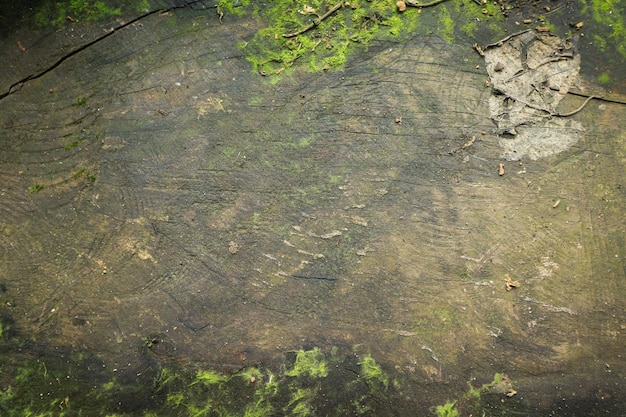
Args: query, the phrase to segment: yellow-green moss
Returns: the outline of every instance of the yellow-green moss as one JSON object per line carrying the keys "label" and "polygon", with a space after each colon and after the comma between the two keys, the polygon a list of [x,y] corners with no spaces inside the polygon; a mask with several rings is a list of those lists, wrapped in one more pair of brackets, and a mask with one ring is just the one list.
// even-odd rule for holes
{"label": "yellow-green moss", "polygon": [[581,0],[583,7],[582,12],[584,16],[590,16],[595,23],[599,25],[594,36],[594,43],[602,51],[605,49],[608,43],[612,44],[622,57],[626,58],[626,32],[625,28],[626,22],[626,7],[623,1],[617,0]]}
{"label": "yellow-green moss", "polygon": [[454,402],[446,402],[446,404],[436,406],[435,411],[436,416],[439,417],[457,417],[459,416],[459,412],[456,408],[456,401],[452,401]]}
{"label": "yellow-green moss", "polygon": [[196,380],[191,384],[194,385],[200,383],[207,386],[212,385],[219,384],[228,380],[228,377],[221,374],[215,371],[209,370],[199,370],[196,375]]}
{"label": "yellow-green moss", "polygon": [[438,19],[439,23],[438,28],[438,33],[446,42],[451,43],[454,41],[454,34],[455,24],[447,8],[445,7],[440,7],[438,10]]}
{"label": "yellow-green moss", "polygon": [[150,5],[149,0],[119,0],[115,1],[109,0],[47,0],[38,5],[34,17],[34,21],[37,26],[42,27],[62,27],[82,20],[93,21],[98,21],[128,13],[136,12],[141,13],[149,11]]}
{"label": "yellow-green moss", "polygon": [[296,354],[296,358],[292,368],[284,372],[286,376],[296,377],[308,375],[314,377],[326,377],[328,374],[328,366],[323,353],[319,348],[315,347],[314,349],[305,351],[306,350],[299,350]]}
{"label": "yellow-green moss", "polygon": [[364,355],[362,359],[358,363],[361,368],[361,374],[366,380],[379,382],[381,384],[387,389],[389,385],[389,376],[385,373],[377,362],[369,355]]}
{"label": "yellow-green moss", "polygon": [[612,80],[609,74],[605,72],[598,76],[598,82],[605,85],[613,83],[612,82]]}

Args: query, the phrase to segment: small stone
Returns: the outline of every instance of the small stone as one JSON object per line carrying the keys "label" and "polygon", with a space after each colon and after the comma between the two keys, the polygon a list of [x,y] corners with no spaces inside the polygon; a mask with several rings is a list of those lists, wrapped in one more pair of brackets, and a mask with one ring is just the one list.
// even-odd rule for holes
{"label": "small stone", "polygon": [[405,2],[401,0],[398,0],[396,3],[397,8],[399,12],[403,12],[405,11],[407,7]]}
{"label": "small stone", "polygon": [[228,247],[228,249],[231,254],[235,254],[239,251],[240,247],[240,246],[237,242],[231,241],[230,240]]}

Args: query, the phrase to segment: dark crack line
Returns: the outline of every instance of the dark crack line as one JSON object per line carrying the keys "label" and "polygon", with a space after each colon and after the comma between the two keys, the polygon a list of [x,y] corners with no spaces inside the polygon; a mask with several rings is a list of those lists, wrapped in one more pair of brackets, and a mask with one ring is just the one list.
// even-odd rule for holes
{"label": "dark crack line", "polygon": [[329,281],[331,282],[339,280],[337,278],[322,276],[315,276],[295,275],[291,275],[292,278],[308,280]]}
{"label": "dark crack line", "polygon": [[[0,95],[0,100],[20,90],[26,82],[37,79],[52,71],[68,59],[77,54],[112,35],[118,31],[127,27],[147,17],[157,13],[166,13],[173,10],[185,8],[194,4],[201,2],[205,0],[193,0],[181,5],[152,10],[145,13],[113,29],[109,32],[83,45],[63,56],[54,63],[40,72],[32,74],[12,84],[6,92]],[[212,6],[208,8],[218,8],[217,4]]]}

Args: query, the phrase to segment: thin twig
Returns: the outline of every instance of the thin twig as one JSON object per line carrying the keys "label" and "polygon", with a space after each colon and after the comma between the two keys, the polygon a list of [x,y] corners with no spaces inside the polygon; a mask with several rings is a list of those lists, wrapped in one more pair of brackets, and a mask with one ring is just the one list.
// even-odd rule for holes
{"label": "thin twig", "polygon": [[481,49],[485,50],[492,47],[497,47],[502,46],[503,43],[514,37],[518,36],[527,32],[531,31],[531,29],[527,29],[512,34],[494,43],[486,45]]}
{"label": "thin twig", "polygon": [[441,3],[447,0],[435,0],[429,3],[420,4],[415,0],[407,0],[405,3],[409,6],[415,7],[422,8],[433,6]]}
{"label": "thin twig", "polygon": [[566,117],[571,116],[577,113],[583,109],[589,102],[590,101],[595,98],[600,98],[591,94],[584,102],[580,107],[570,112],[564,113],[553,113],[550,115],[561,117]]}
{"label": "thin twig", "polygon": [[[337,4],[323,15],[317,19],[316,19],[309,25],[295,32],[281,35],[284,37],[287,38],[295,37],[312,29],[320,24],[324,20],[341,8],[343,6],[343,2]],[[441,0],[439,1],[445,1]]]}
{"label": "thin twig", "polygon": [[532,109],[545,112],[548,117],[556,116],[557,117],[568,117],[573,115],[581,111],[593,98],[600,99],[602,98],[598,96],[590,95],[592,96],[588,96],[584,103],[581,106],[574,110],[566,113],[557,113],[545,108],[538,106],[532,104],[516,98],[509,96],[508,97]]}

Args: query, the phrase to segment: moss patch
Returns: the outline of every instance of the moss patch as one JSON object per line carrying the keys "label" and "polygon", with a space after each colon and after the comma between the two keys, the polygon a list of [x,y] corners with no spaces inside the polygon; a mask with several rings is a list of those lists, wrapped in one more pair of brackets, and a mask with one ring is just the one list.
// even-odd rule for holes
{"label": "moss patch", "polygon": [[295,377],[301,376],[322,377],[328,376],[328,365],[324,358],[324,355],[318,347],[311,350],[301,350],[297,352],[295,362],[292,368],[286,371],[285,370],[285,375]]}
{"label": "moss patch", "polygon": [[134,1],[130,0],[115,1],[107,0],[62,0],[58,1],[44,1],[37,9],[34,16],[34,23],[40,27],[62,27],[69,23],[77,22],[82,20],[93,21],[98,21],[127,13],[147,11],[150,7],[147,0]]}
{"label": "moss patch", "polygon": [[595,28],[594,41],[603,52],[609,44],[613,45],[618,53],[624,58],[626,58],[626,6],[623,1],[615,0],[581,0],[583,7],[583,14],[592,18],[599,26]]}
{"label": "moss patch", "polygon": [[[320,0],[277,0],[270,8],[254,10],[268,25],[261,30],[248,42],[243,42],[240,46],[256,71],[264,75],[275,75],[290,71],[296,63],[313,72],[343,67],[350,53],[358,49],[367,49],[373,40],[401,38],[413,33],[433,33],[452,43],[458,29],[456,21],[477,22],[477,16],[494,18],[500,16],[498,6],[490,4],[479,7],[475,5],[460,6],[455,1],[421,9],[410,7],[404,12],[399,12],[394,3],[383,0],[358,0],[342,3],[330,3]],[[462,29],[468,33],[476,29],[476,24],[465,24]]]}

